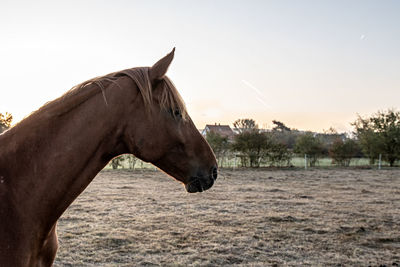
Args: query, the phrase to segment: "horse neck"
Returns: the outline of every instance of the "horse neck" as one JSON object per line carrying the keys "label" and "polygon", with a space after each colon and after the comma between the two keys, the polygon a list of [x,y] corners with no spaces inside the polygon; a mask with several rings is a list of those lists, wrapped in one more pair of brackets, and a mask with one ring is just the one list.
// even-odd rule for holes
{"label": "horse neck", "polygon": [[9,164],[4,178],[14,193],[13,197],[25,214],[24,215],[48,228],[52,226],[71,203],[88,185],[96,175],[107,163],[112,157],[125,152],[124,146],[117,141],[122,133],[122,127],[117,124],[121,115],[116,107],[111,108],[106,105],[101,94],[96,94],[83,103],[66,113],[55,118],[38,120],[37,122],[28,118],[7,133],[8,143],[12,151],[5,162],[0,160],[0,172],[5,163]]}

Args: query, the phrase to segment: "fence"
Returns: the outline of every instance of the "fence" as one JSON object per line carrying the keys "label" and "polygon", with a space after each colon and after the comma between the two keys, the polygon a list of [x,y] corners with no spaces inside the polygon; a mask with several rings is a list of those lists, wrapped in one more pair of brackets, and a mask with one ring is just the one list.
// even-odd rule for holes
{"label": "fence", "polygon": [[[370,162],[370,159],[366,158],[355,157],[350,159],[348,167],[367,167],[380,169],[383,167],[388,167],[391,165],[386,161],[382,159],[384,158],[381,153],[372,165]],[[287,164],[275,165],[271,165],[271,163],[264,161],[260,160],[260,167],[291,167],[302,168],[306,169],[310,168],[309,159],[307,155],[302,156],[300,155],[294,155]],[[320,157],[316,162],[315,167],[344,167],[341,165],[336,163],[331,157],[326,156],[324,157]],[[228,168],[238,168],[242,167],[239,159],[241,155],[234,155],[224,160],[222,166]],[[395,165],[399,167],[400,163],[398,160]]]}
{"label": "fence", "polygon": [[[144,162],[138,159],[131,155],[122,155],[123,159],[119,163],[118,168],[127,169],[139,169],[156,170],[155,166],[149,163]],[[370,160],[367,158],[352,158],[350,161],[349,167],[368,167],[373,168],[380,169],[384,167],[389,167],[389,163],[383,160],[384,157],[381,154],[378,159],[373,163],[375,164],[370,164]],[[243,167],[240,158],[243,156],[236,154],[228,154],[223,157],[218,159],[218,163],[220,167],[225,168],[230,168],[234,169]],[[284,164],[274,167],[288,167],[303,168],[307,169],[310,168],[307,155],[302,156],[298,155],[294,155],[291,159],[288,164]],[[317,160],[315,167],[325,168],[332,167],[342,167],[335,163],[332,158],[328,157],[322,157]],[[260,167],[271,167],[271,163],[261,160],[260,161]],[[112,169],[111,161],[104,169]],[[400,166],[400,162],[396,162],[396,166]]]}

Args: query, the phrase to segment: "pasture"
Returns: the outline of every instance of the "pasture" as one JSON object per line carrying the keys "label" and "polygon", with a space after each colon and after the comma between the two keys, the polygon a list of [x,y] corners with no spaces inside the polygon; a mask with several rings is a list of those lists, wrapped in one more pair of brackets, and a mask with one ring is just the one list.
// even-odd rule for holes
{"label": "pasture", "polygon": [[350,266],[396,266],[400,265],[400,170],[316,169],[306,170],[261,170],[222,170],[214,187],[204,193],[188,194],[180,184],[159,171],[145,170],[136,171],[120,170],[103,170],[62,216],[58,224],[59,248],[54,266],[189,266],[237,265],[242,266]]}

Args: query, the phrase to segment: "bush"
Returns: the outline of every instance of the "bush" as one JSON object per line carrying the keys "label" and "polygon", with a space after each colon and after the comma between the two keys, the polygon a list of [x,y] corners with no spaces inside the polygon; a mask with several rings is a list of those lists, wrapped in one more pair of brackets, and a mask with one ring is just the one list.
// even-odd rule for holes
{"label": "bush", "polygon": [[220,134],[213,132],[208,132],[206,136],[206,139],[209,144],[213,150],[216,157],[218,161],[218,165],[223,168],[223,162],[227,152],[228,152],[230,146],[228,140],[228,138],[220,135]]}
{"label": "bush", "polygon": [[269,162],[270,166],[280,166],[278,167],[286,166],[290,166],[290,164],[292,157],[292,152],[288,150],[287,146],[285,144],[279,143],[274,143],[271,147],[267,157]]}
{"label": "bush", "polygon": [[127,161],[129,170],[130,169],[134,169],[137,159],[134,155],[130,154],[125,154],[114,158],[114,159],[111,160],[109,164],[112,168],[113,169],[118,169],[118,167],[120,167],[124,168],[123,162]]}
{"label": "bush", "polygon": [[369,157],[371,165],[378,158],[379,154],[382,154],[384,159],[389,162],[390,166],[394,166],[395,161],[400,159],[400,113],[390,109],[384,112],[379,112],[373,115],[369,118],[364,119],[359,116],[357,120],[352,124],[355,128],[355,134],[365,155]]}
{"label": "bush", "polygon": [[342,139],[338,139],[334,141],[329,150],[329,153],[333,160],[334,160],[335,164],[342,166],[349,166],[352,158],[359,152],[359,147],[356,141],[351,139],[347,139],[343,141]]}
{"label": "bush", "polygon": [[11,127],[11,125],[13,118],[11,114],[6,112],[4,116],[1,112],[0,115],[0,133],[1,133]]}
{"label": "bush", "polygon": [[123,155],[119,155],[121,156],[116,157],[111,160],[110,164],[112,168],[113,169],[117,169],[120,165],[122,168],[122,163],[125,159]]}
{"label": "bush", "polygon": [[297,138],[294,151],[299,154],[304,155],[306,154],[309,160],[308,162],[310,167],[316,166],[315,165],[320,157],[324,154],[324,147],[320,139],[316,137],[311,133],[310,132],[300,136]]}
{"label": "bush", "polygon": [[272,141],[270,136],[265,133],[261,133],[257,128],[252,130],[248,130],[240,133],[235,136],[234,142],[232,146],[234,150],[240,152],[242,155],[241,159],[242,161],[242,166],[247,167],[247,166],[254,167],[259,167],[261,159],[267,155],[268,151],[272,146]]}

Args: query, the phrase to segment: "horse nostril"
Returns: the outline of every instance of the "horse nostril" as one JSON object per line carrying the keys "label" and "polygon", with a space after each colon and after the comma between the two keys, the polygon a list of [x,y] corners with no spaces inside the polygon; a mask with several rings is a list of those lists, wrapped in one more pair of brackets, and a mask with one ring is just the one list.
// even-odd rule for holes
{"label": "horse nostril", "polygon": [[211,176],[215,181],[217,178],[218,174],[217,167],[213,167],[211,171]]}

